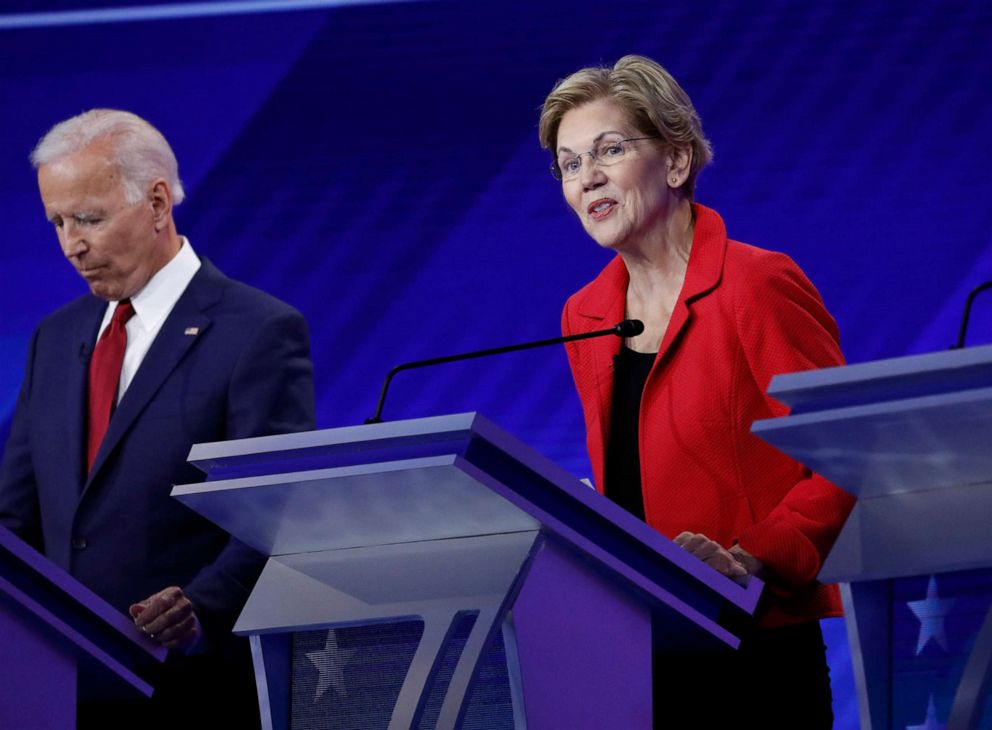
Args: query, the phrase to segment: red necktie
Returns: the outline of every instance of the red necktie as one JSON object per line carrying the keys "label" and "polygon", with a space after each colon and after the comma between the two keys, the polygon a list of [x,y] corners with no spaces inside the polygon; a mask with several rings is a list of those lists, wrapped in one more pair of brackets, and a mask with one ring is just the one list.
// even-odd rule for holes
{"label": "red necktie", "polygon": [[122,365],[127,342],[126,323],[134,314],[134,308],[128,299],[119,302],[111,321],[98,340],[90,363],[89,374],[87,449],[87,473],[91,471],[98,451],[108,427],[110,418],[117,395]]}

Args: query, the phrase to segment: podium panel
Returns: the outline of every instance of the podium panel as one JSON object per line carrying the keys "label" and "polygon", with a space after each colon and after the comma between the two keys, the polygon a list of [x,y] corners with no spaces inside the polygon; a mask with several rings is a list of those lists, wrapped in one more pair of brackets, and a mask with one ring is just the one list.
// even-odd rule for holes
{"label": "podium panel", "polygon": [[120,693],[149,697],[153,691],[149,678],[155,664],[164,661],[167,651],[151,641],[135,628],[131,621],[5,528],[0,527],[0,706],[0,726],[38,730],[71,730],[76,727],[77,676],[87,675],[99,684]]}
{"label": "podium panel", "polygon": [[858,502],[818,576],[825,582],[841,582],[863,730],[946,727],[950,730],[992,729],[992,546],[988,526],[992,508],[992,345],[780,376],[772,380],[768,393],[793,408],[788,417],[755,422],[753,432],[858,497]]}
{"label": "podium panel", "polygon": [[313,711],[333,724],[315,706],[331,703],[357,727],[405,728],[587,728],[651,726],[651,617],[664,616],[672,647],[733,651],[756,606],[763,584],[754,578],[743,586],[721,575],[476,413],[194,446],[189,459],[208,474],[206,483],[176,486],[172,495],[270,558],[234,629],[251,637],[266,727],[305,728]]}

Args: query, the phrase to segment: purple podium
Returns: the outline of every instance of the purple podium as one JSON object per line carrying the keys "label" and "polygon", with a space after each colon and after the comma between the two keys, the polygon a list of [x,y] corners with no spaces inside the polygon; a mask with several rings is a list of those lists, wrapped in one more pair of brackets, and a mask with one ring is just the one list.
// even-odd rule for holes
{"label": "purple podium", "polygon": [[269,558],[234,630],[250,636],[265,727],[279,730],[301,728],[506,728],[552,729],[651,728],[651,640],[673,650],[734,650],[761,594],[760,580],[741,585],[723,577],[483,417],[472,413],[194,446],[189,459],[208,474],[207,482],[175,487],[173,495]]}
{"label": "purple podium", "polygon": [[135,628],[131,621],[6,529],[0,526],[0,727],[39,730],[72,730],[76,724],[77,676],[86,675],[108,692],[150,696],[153,690],[147,676],[156,663],[164,661],[166,650],[151,642]]}
{"label": "purple podium", "polygon": [[992,729],[992,423],[992,345],[779,376],[772,381],[768,394],[792,407],[790,416],[755,423],[752,431],[860,498],[822,569],[820,580],[841,583],[859,701],[862,730],[921,728]]}

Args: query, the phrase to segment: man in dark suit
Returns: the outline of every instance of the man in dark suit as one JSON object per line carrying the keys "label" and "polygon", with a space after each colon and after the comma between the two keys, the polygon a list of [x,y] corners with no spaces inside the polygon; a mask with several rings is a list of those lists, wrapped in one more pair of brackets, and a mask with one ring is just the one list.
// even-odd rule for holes
{"label": "man in dark suit", "polygon": [[92,291],[46,317],[35,331],[0,473],[0,520],[117,608],[130,614],[139,628],[171,651],[153,702],[84,701],[91,690],[81,678],[80,725],[108,726],[117,722],[143,727],[181,720],[187,726],[251,727],[259,722],[247,644],[229,632],[261,569],[263,558],[169,496],[173,484],[199,481],[204,477],[185,461],[192,444],[314,428],[312,369],[306,323],[296,310],[268,295],[230,279],[195,254],[189,241],[177,233],[171,210],[184,196],[172,150],[160,133],[133,113],[94,109],[53,127],[32,153],[46,215],[54,226],[62,251]]}

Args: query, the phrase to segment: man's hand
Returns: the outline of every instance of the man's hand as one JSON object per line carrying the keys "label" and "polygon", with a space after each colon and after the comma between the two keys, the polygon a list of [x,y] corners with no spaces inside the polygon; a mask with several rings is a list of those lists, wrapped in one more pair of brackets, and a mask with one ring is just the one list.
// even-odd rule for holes
{"label": "man's hand", "polygon": [[719,544],[700,533],[682,532],[673,540],[676,544],[702,560],[722,574],[732,578],[741,578],[749,574],[747,569],[731,552],[725,549]]}
{"label": "man's hand", "polygon": [[129,607],[129,612],[139,630],[163,646],[169,649],[188,649],[199,639],[201,631],[200,625],[190,601],[179,587],[171,586]]}

